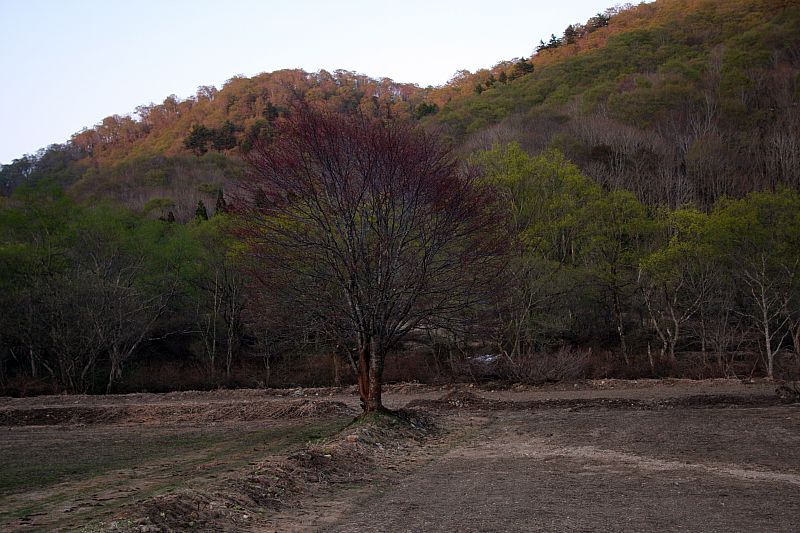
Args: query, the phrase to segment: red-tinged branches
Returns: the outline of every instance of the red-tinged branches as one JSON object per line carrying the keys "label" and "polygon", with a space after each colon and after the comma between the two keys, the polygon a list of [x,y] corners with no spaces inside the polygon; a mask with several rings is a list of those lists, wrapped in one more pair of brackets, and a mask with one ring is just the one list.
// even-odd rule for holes
{"label": "red-tinged branches", "polygon": [[505,222],[493,191],[459,169],[449,148],[439,138],[403,123],[342,115],[301,106],[276,123],[275,142],[257,145],[247,157],[252,168],[238,206],[243,236],[252,261],[254,278],[260,281],[268,301],[285,310],[289,301],[304,316],[314,316],[334,329],[357,348],[358,383],[365,412],[381,409],[381,385],[385,351],[414,329],[439,327],[457,320],[481,302],[503,262]]}

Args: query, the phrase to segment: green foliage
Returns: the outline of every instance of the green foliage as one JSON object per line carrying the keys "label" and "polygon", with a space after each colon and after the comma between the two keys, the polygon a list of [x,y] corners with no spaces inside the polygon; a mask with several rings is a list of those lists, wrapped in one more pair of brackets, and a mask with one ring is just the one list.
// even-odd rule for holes
{"label": "green foliage", "polygon": [[217,192],[217,196],[215,204],[215,216],[221,214],[226,213],[228,209],[226,199],[225,201],[223,190],[219,189]]}
{"label": "green foliage", "polygon": [[206,221],[209,219],[207,210],[205,205],[202,200],[198,200],[197,206],[195,210],[195,219],[198,221]]}
{"label": "green foliage", "polygon": [[503,146],[495,146],[492,150],[476,153],[472,160],[483,168],[486,179],[505,192],[514,227],[519,231],[519,237],[526,248],[552,260],[561,261],[572,252],[571,243],[580,229],[582,220],[575,214],[585,205],[601,194],[600,188],[582,175],[578,168],[567,160],[562,153],[555,150],[545,152],[535,157],[528,155],[516,142]]}
{"label": "green foliage", "polygon": [[236,133],[242,129],[242,128],[229,121],[225,121],[223,126],[213,131],[212,144],[213,149],[220,151],[229,150],[236,147],[237,143]]}
{"label": "green foliage", "polygon": [[201,183],[197,188],[198,192],[210,195],[215,195],[222,189],[218,184],[206,182],[207,183]]}
{"label": "green foliage", "polygon": [[414,115],[417,120],[429,115],[433,115],[437,113],[439,109],[438,106],[434,103],[421,102],[415,109]]}
{"label": "green foliage", "polygon": [[[513,317],[511,350],[519,351],[519,343],[542,343],[541,335],[559,335],[576,327],[576,322],[596,320],[589,311],[579,312],[576,306],[590,309],[593,301],[600,297],[610,307],[612,302],[596,293],[596,288],[612,291],[616,302],[630,298],[638,261],[652,244],[656,224],[645,207],[630,193],[623,191],[606,192],[584,175],[558,151],[550,150],[533,157],[523,151],[518,144],[512,143],[475,154],[472,161],[482,168],[485,178],[504,193],[519,248],[512,266],[512,279],[516,296],[512,296],[508,316]],[[525,340],[520,340],[521,331]]]}
{"label": "green foliage", "polygon": [[800,258],[800,193],[787,188],[782,188],[775,192],[753,192],[743,199],[722,201],[711,214],[709,224],[705,236],[720,252],[735,261],[742,263],[766,261],[768,267],[793,269]]}
{"label": "green foliage", "polygon": [[512,81],[525,75],[534,72],[534,67],[533,63],[523,58],[520,58],[515,62],[510,75],[509,78]]}
{"label": "green foliage", "polygon": [[39,189],[21,190],[0,211],[0,281],[5,289],[0,297],[0,306],[14,311],[0,319],[0,344],[12,348],[25,346],[31,368],[42,367],[66,391],[85,391],[96,387],[96,366],[105,358],[111,366],[110,386],[125,360],[132,355],[169,304],[179,285],[181,265],[185,258],[180,229],[156,220],[145,219],[117,206],[101,203],[89,207],[74,204],[58,190]]}
{"label": "green foliage", "polygon": [[[725,101],[725,108],[746,115],[755,113],[754,109],[735,109],[735,103],[742,93],[756,91],[753,82],[754,72],[771,69],[770,58],[792,53],[787,50],[796,44],[796,30],[800,16],[797,9],[772,9],[757,0],[736,3],[708,2],[674,10],[675,1],[662,1],[653,6],[634,7],[626,14],[627,24],[618,30],[614,24],[617,18],[600,13],[586,24],[585,32],[610,31],[601,46],[583,47],[540,65],[535,55],[530,64],[537,64],[536,71],[512,84],[500,84],[495,91],[453,100],[442,109],[438,118],[458,135],[469,133],[512,114],[538,106],[556,106],[578,98],[586,111],[592,111],[599,105],[608,104],[613,117],[640,126],[647,126],[660,115],[701,97],[709,82],[703,78],[703,71],[719,50],[723,50],[719,90]],[[542,43],[537,50],[546,51],[565,46],[571,40],[580,45],[574,26],[567,29],[564,40],[553,36],[548,43]],[[632,92],[623,81],[638,75],[649,80]],[[482,103],[479,109],[476,102],[479,98]]]}
{"label": "green foliage", "polygon": [[24,187],[16,190],[12,201],[0,208],[0,286],[10,291],[19,286],[27,276],[46,275],[60,272],[68,266],[63,250],[74,237],[73,221],[81,215],[78,209],[60,190],[44,187]]}
{"label": "green foliage", "polygon": [[658,281],[668,281],[674,279],[678,271],[687,263],[707,265],[715,260],[716,252],[703,238],[707,231],[710,219],[709,215],[693,208],[685,208],[672,211],[663,211],[660,218],[657,222],[661,231],[670,231],[672,236],[663,240],[667,243],[642,258],[640,266],[649,276]]}
{"label": "green foliage", "polygon": [[585,225],[585,235],[583,244],[587,254],[606,276],[615,276],[620,268],[633,269],[638,265],[640,254],[646,249],[650,236],[655,228],[652,219],[648,214],[646,209],[629,191],[612,191],[596,198],[585,206],[581,216]]}
{"label": "green foliage", "polygon": [[606,13],[598,13],[588,21],[587,26],[591,31],[599,29],[607,26],[612,18]]}
{"label": "green foliage", "polygon": [[207,145],[214,139],[214,132],[210,129],[203,125],[194,125],[190,131],[184,142],[185,146],[199,156],[205,154],[208,150]]}

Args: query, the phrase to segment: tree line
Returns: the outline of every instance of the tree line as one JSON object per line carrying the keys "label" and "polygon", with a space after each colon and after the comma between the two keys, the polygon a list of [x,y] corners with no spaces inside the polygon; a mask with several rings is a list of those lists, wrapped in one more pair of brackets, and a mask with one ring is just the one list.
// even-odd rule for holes
{"label": "tree line", "polygon": [[461,362],[489,349],[520,375],[525,366],[541,360],[556,366],[573,349],[610,351],[614,364],[594,374],[626,376],[689,375],[790,375],[800,364],[800,194],[786,187],[720,200],[709,210],[647,206],[628,191],[608,190],[586,176],[557,149],[531,155],[513,142],[459,158],[443,140],[402,122],[324,112],[297,112],[275,122],[280,134],[253,149],[237,198],[228,203],[220,190],[211,216],[200,201],[195,218],[184,222],[111,204],[81,204],[51,186],[21,187],[0,205],[0,376],[7,391],[20,379],[39,380],[65,392],[116,391],[130,368],[147,358],[189,361],[204,372],[211,386],[229,383],[234,372],[256,359],[267,367],[278,358],[332,356],[359,385],[365,405],[380,406],[381,373],[387,353],[401,351],[409,335],[432,353],[445,344]]}
{"label": "tree line", "polygon": [[584,175],[557,150],[531,156],[513,143],[473,155],[486,174],[506,191],[519,241],[509,272],[508,291],[502,310],[497,344],[512,359],[565,343],[583,345],[596,343],[613,332],[614,347],[626,367],[654,374],[684,370],[687,356],[716,375],[738,375],[747,369],[774,377],[777,357],[783,355],[790,371],[800,365],[800,295],[797,275],[800,264],[800,194],[786,186],[772,191],[753,192],[740,199],[722,198],[708,212],[693,208],[647,207],[630,191],[606,190]]}

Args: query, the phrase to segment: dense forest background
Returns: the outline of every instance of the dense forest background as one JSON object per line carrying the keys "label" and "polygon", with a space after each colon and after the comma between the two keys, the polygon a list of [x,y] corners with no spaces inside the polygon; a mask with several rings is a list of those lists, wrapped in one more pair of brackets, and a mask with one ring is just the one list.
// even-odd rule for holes
{"label": "dense forest background", "polygon": [[423,88],[345,71],[308,73],[295,69],[231,79],[221,88],[200,87],[194,97],[141,106],[129,115],[108,117],[71,138],[0,168],[0,389],[8,393],[156,390],[240,385],[283,386],[352,382],[352,347],[309,313],[264,314],[266,294],[256,292],[245,273],[229,207],[248,171],[246,156],[258,142],[269,142],[276,124],[298,99],[337,112],[413,122],[450,140],[461,163],[479,172],[504,195],[516,237],[494,299],[460,318],[458,327],[416,332],[388,358],[387,378],[428,380],[502,378],[530,381],[608,376],[798,376],[800,359],[800,6],[789,0],[662,0],[612,8],[539,43],[532,56],[504,61],[478,72],[459,71],[445,86]]}

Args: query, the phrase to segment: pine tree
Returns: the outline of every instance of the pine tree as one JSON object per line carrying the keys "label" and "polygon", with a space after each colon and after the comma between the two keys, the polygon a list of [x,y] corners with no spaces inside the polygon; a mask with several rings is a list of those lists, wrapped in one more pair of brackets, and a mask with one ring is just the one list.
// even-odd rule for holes
{"label": "pine tree", "polygon": [[578,33],[573,25],[570,25],[564,30],[563,41],[566,44],[571,44],[575,43],[576,39],[577,39]]}
{"label": "pine tree", "polygon": [[534,67],[533,63],[529,62],[523,58],[520,58],[514,65],[512,69],[511,75],[509,76],[510,80],[513,80],[530,73],[534,72]]}
{"label": "pine tree", "polygon": [[208,220],[208,215],[206,207],[204,203],[201,198],[198,202],[195,212],[195,217],[197,221],[201,221]]}
{"label": "pine tree", "polygon": [[219,213],[227,213],[227,204],[224,198],[223,190],[219,188],[218,192],[215,207],[215,215]]}

